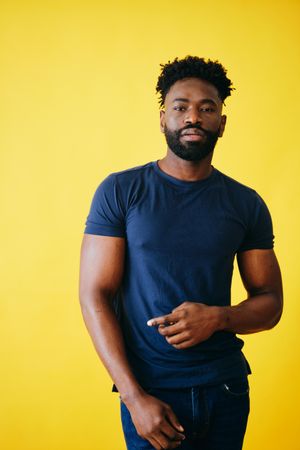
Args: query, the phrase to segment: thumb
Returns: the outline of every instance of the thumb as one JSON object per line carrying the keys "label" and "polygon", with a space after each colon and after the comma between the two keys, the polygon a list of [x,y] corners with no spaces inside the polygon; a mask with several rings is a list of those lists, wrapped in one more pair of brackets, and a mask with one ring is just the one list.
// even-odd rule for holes
{"label": "thumb", "polygon": [[176,416],[172,409],[170,408],[167,412],[167,414],[166,415],[169,422],[173,427],[174,428],[180,432],[183,432],[184,430],[184,429],[179,422],[179,421]]}

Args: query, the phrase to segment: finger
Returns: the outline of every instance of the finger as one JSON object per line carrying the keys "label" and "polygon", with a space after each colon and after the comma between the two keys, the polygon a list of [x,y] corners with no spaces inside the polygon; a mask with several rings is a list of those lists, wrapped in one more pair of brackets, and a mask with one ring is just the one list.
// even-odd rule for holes
{"label": "finger", "polygon": [[181,304],[172,310],[172,313],[185,308],[189,302],[186,301],[182,303]]}
{"label": "finger", "polygon": [[152,438],[149,438],[147,439],[153,447],[157,450],[162,450],[162,448],[158,441],[156,441],[156,440]]}
{"label": "finger", "polygon": [[[161,431],[150,438],[148,438],[149,442],[156,448],[160,450],[177,448],[185,438],[184,434],[183,436],[182,434],[183,438],[178,439],[177,437],[173,439]],[[170,436],[174,436],[176,432],[175,432],[174,428],[170,427],[171,431]]]}
{"label": "finger", "polygon": [[169,450],[177,448],[180,448],[182,441],[168,441],[168,443],[166,447],[163,447],[163,450],[167,449]]}
{"label": "finger", "polygon": [[166,339],[169,344],[174,345],[174,344],[177,345],[181,344],[186,341],[190,339],[190,335],[186,332],[181,332],[177,334],[172,336],[166,336]]}
{"label": "finger", "polygon": [[165,436],[167,435],[160,433],[159,435],[155,436],[156,441],[159,442],[160,445],[162,449],[171,449],[176,448],[181,444],[182,440],[183,439],[177,440],[179,439],[173,440],[169,438]]}
{"label": "finger", "polygon": [[190,340],[185,340],[187,341],[184,341],[178,344],[171,344],[173,347],[180,350],[185,349],[191,347],[196,344],[194,342]]}
{"label": "finger", "polygon": [[166,336],[171,336],[177,334],[182,331],[182,325],[180,321],[172,325],[167,326],[161,325],[159,325],[158,330],[161,335]]}
{"label": "finger", "polygon": [[166,413],[166,417],[169,422],[175,430],[177,430],[182,433],[183,431],[184,433],[184,429],[180,423],[177,417],[171,408],[170,407]]}
{"label": "finger", "polygon": [[164,325],[168,325],[171,323],[176,322],[177,316],[176,312],[175,314],[172,313],[170,314],[154,318],[151,319],[147,321],[147,325],[150,326]]}
{"label": "finger", "polygon": [[163,449],[167,449],[171,448],[169,446],[171,442],[168,439],[162,432],[158,432],[154,437],[152,436],[153,440],[154,438],[157,444],[158,443],[160,447],[158,448],[165,450]]}
{"label": "finger", "polygon": [[162,431],[169,441],[174,442],[180,442],[185,439],[185,435],[184,434],[179,432],[173,427],[167,419],[161,428],[161,432]]}

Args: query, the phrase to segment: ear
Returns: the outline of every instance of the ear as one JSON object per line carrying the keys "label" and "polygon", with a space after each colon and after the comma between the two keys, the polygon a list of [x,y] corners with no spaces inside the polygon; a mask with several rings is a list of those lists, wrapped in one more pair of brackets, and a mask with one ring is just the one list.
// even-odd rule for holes
{"label": "ear", "polygon": [[222,137],[224,132],[227,119],[227,116],[226,115],[222,115],[221,118],[220,128],[219,133],[219,137]]}
{"label": "ear", "polygon": [[164,110],[160,110],[160,129],[162,133],[164,133],[165,119],[165,112]]}

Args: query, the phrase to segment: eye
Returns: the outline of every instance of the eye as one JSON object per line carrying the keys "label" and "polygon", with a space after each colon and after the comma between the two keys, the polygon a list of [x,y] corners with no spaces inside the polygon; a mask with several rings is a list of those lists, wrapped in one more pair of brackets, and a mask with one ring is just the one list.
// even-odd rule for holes
{"label": "eye", "polygon": [[176,111],[184,111],[186,108],[183,106],[175,105],[173,109]]}
{"label": "eye", "polygon": [[212,113],[216,111],[215,110],[213,107],[206,106],[208,107],[201,107],[200,110],[202,112],[208,113]]}

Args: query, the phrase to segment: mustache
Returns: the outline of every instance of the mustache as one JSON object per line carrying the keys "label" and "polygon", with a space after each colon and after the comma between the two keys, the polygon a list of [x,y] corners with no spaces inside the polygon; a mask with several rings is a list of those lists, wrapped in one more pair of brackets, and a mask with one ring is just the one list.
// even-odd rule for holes
{"label": "mustache", "polygon": [[207,130],[198,125],[196,125],[190,124],[178,130],[178,134],[180,134],[184,131],[190,129],[197,129],[203,132],[206,136],[210,134],[211,133]]}

